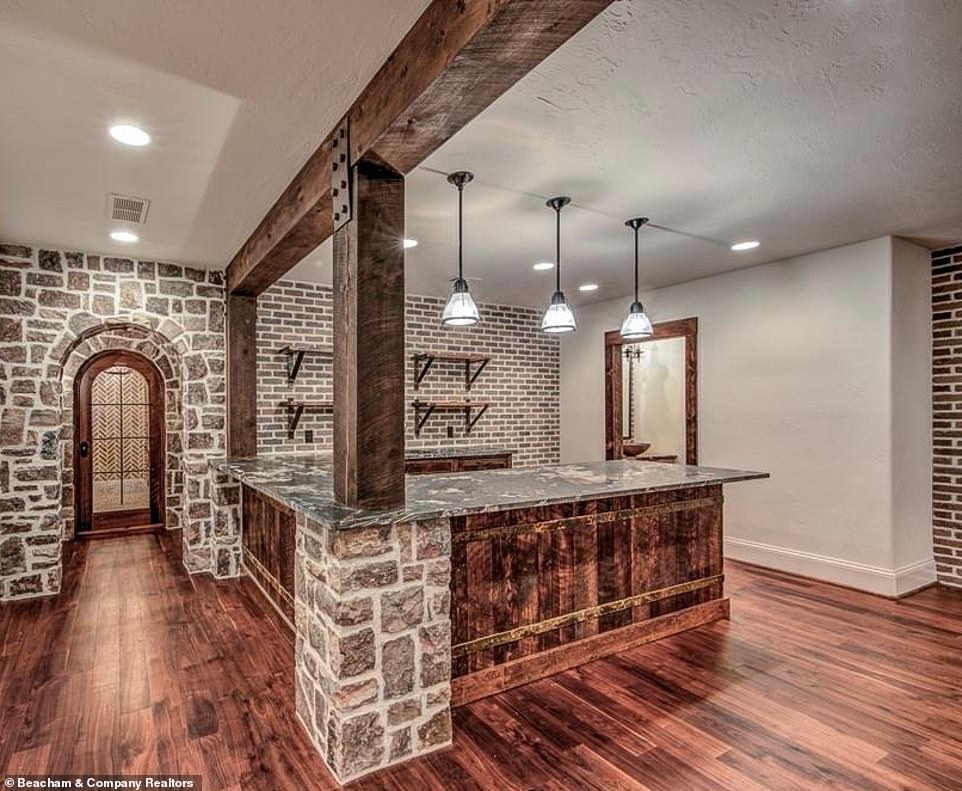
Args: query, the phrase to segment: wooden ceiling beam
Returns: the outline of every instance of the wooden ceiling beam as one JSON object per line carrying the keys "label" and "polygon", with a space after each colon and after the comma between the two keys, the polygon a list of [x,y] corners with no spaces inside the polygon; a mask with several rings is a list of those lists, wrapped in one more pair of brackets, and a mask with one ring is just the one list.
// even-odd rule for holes
{"label": "wooden ceiling beam", "polygon": [[[348,111],[353,162],[364,158],[381,161],[402,174],[408,173],[610,4],[613,0],[433,0]],[[227,268],[227,292],[257,296],[333,233],[330,186],[332,130],[246,241]]]}

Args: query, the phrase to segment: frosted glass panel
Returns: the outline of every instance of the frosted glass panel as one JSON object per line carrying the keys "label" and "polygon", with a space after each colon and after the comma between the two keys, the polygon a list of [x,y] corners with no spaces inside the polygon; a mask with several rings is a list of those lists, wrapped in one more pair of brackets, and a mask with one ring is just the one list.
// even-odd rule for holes
{"label": "frosted glass panel", "polygon": [[140,438],[128,439],[126,437],[123,441],[123,466],[125,472],[142,471],[149,469],[148,446],[148,442],[147,438]]}
{"label": "frosted glass panel", "polygon": [[131,369],[123,369],[126,373],[121,375],[121,382],[122,402],[125,404],[148,404],[148,387],[145,378],[138,372]]}
{"label": "frosted glass panel", "polygon": [[99,513],[123,510],[136,510],[149,508],[149,493],[148,480],[145,472],[140,478],[130,475],[122,478],[118,477],[107,480],[94,480],[93,491],[93,508],[95,513]]}
{"label": "frosted glass panel", "polygon": [[150,449],[148,400],[149,392],[146,380],[138,371],[122,366],[117,366],[101,371],[93,382],[91,399],[93,474],[93,512],[150,508],[149,483]]}
{"label": "frosted glass panel", "polygon": [[122,443],[119,438],[106,438],[102,439],[94,439],[92,443],[93,460],[94,479],[110,477],[120,473],[121,467],[121,453]]}
{"label": "frosted glass panel", "polygon": [[93,384],[92,391],[92,404],[114,404],[120,402],[121,392],[121,382],[119,374],[121,369],[117,368],[113,368],[98,375]]}
{"label": "frosted glass panel", "polygon": [[145,405],[135,405],[129,406],[125,404],[121,407],[123,422],[123,437],[145,437],[149,436],[148,414],[148,407]]}

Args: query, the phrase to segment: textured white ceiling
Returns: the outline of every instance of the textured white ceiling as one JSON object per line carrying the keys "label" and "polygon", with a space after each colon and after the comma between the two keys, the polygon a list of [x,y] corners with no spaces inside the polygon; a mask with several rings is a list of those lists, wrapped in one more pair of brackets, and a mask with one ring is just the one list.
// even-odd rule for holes
{"label": "textured white ceiling", "polygon": [[[407,256],[408,290],[442,294],[455,262],[455,192],[438,173],[467,167],[478,177],[466,190],[466,263],[479,299],[540,306],[549,296],[554,275],[531,271],[532,262],[553,258],[553,219],[542,198],[562,192],[574,196],[564,224],[564,286],[575,302],[607,298],[630,290],[631,236],[621,222],[638,213],[680,234],[651,228],[642,232],[643,285],[657,286],[884,234],[904,234],[934,246],[962,240],[962,1],[946,0],[620,0],[424,163],[408,180],[408,233],[422,243]],[[0,0],[0,238],[167,259],[223,267],[429,0],[287,0],[281,3],[245,1]],[[121,247],[106,238],[105,197],[112,190],[150,198],[154,202],[141,244]],[[119,119],[138,121],[154,135],[155,144],[140,150],[121,148],[106,137],[105,126]],[[306,279],[329,279],[329,244],[293,272]],[[728,242],[758,237],[764,245],[752,254],[730,253]],[[602,284],[598,292],[581,296],[575,286],[589,280]]]}
{"label": "textured white ceiling", "polygon": [[[467,272],[482,279],[473,289],[481,300],[542,305],[549,299],[554,274],[531,271],[534,261],[553,258],[553,216],[542,200],[552,194],[570,194],[576,203],[564,215],[563,285],[574,302],[587,302],[627,293],[631,287],[631,235],[622,221],[639,213],[682,233],[642,230],[642,285],[655,287],[886,234],[907,235],[934,246],[962,240],[962,3],[957,0],[791,0],[621,0],[433,155],[424,165],[440,171],[471,169],[478,179],[465,190]],[[456,194],[441,176],[422,168],[408,179],[408,233],[421,242],[406,258],[409,291],[443,294],[455,260]],[[327,277],[331,253],[324,247],[296,271],[303,277]],[[759,250],[739,254],[728,251],[730,241],[761,239]],[[577,293],[576,286],[590,280],[602,286],[590,295]]]}
{"label": "textured white ceiling", "polygon": [[[424,9],[430,0],[107,0],[0,0],[0,238],[164,259],[203,266],[223,267]],[[151,199],[151,209],[138,246],[118,245],[107,237],[106,194],[113,191]],[[106,126],[119,120],[135,121],[153,135],[153,144],[140,150],[123,147],[107,137]]]}

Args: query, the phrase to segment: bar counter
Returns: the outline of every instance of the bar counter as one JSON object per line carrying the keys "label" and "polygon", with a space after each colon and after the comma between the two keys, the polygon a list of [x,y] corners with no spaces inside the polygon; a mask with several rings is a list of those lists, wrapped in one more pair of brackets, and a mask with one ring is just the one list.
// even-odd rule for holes
{"label": "bar counter", "polygon": [[729,616],[729,600],[723,596],[723,484],[768,477],[766,473],[630,461],[570,464],[449,474],[408,475],[405,507],[390,511],[361,511],[334,504],[330,453],[215,461],[217,472],[241,483],[244,567],[291,623],[295,633],[295,687],[298,717],[340,782],[451,744],[450,708],[648,642]]}
{"label": "bar counter", "polygon": [[333,497],[332,455],[322,453],[263,456],[252,459],[215,459],[211,463],[215,469],[262,493],[310,519],[335,529],[348,529],[393,523],[586,501],[602,497],[625,496],[710,486],[769,477],[767,473],[671,464],[643,464],[629,460],[553,465],[482,472],[409,476],[406,485],[406,504],[404,508],[386,511],[368,511],[349,508],[336,504]]}

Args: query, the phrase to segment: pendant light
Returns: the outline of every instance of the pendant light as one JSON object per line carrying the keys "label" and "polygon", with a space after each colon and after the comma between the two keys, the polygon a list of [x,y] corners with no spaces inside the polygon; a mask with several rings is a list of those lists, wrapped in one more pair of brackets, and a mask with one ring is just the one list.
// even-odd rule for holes
{"label": "pendant light", "polygon": [[573,313],[561,289],[560,270],[561,263],[560,248],[560,220],[561,210],[572,201],[570,197],[555,197],[546,201],[546,205],[556,211],[556,259],[555,263],[556,279],[556,290],[552,296],[550,304],[544,315],[541,327],[542,331],[549,333],[564,333],[576,330],[576,324]]}
{"label": "pendant light", "polygon": [[452,292],[442,314],[442,324],[450,326],[468,326],[476,324],[480,321],[479,311],[469,291],[469,286],[463,275],[463,186],[473,180],[473,173],[465,171],[459,171],[449,174],[446,180],[458,188],[458,276],[453,282]]}
{"label": "pendant light", "polygon": [[632,341],[641,340],[652,337],[653,327],[638,297],[639,284],[638,271],[638,236],[640,228],[650,221],[644,217],[638,217],[626,220],[625,225],[633,229],[634,233],[634,300],[622,325],[620,332],[622,339]]}

